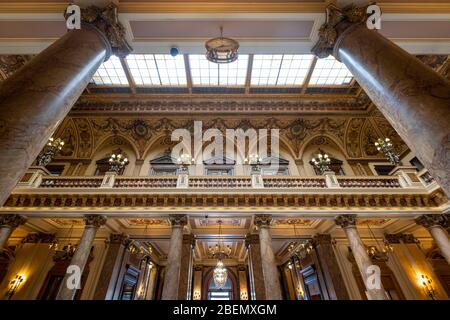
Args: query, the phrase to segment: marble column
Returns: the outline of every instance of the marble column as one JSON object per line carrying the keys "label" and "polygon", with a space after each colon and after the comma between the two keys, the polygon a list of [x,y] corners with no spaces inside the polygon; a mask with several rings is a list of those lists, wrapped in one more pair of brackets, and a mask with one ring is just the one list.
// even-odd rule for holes
{"label": "marble column", "polygon": [[347,291],[346,286],[333,249],[332,239],[329,234],[316,234],[313,239],[313,243],[322,271],[326,284],[327,291],[330,299],[333,300],[349,300],[349,296]]}
{"label": "marble column", "polygon": [[129,239],[128,235],[121,233],[123,234],[111,234],[108,242],[108,246],[106,255],[95,290],[93,300],[113,300],[115,289],[116,288],[120,270],[124,259],[124,252]]}
{"label": "marble column", "polygon": [[264,278],[266,297],[267,300],[281,300],[282,298],[281,285],[279,277],[279,273],[276,262],[274,253],[272,247],[272,241],[269,227],[272,219],[271,215],[256,215],[255,218],[255,224],[258,226],[260,242],[261,257],[261,261]]}
{"label": "marble column", "polygon": [[262,262],[260,245],[259,236],[258,234],[248,234],[246,237],[245,242],[248,252],[248,258],[250,281],[250,289],[251,291],[250,298],[256,300],[266,300],[266,292],[265,288],[264,277],[262,267]]}
{"label": "marble column", "polygon": [[15,214],[3,214],[1,215],[0,216],[0,253],[6,246],[7,248],[7,242],[9,238],[14,230],[16,228],[20,225],[25,223],[26,219],[23,217],[19,215]]}
{"label": "marble column", "polygon": [[372,273],[367,271],[369,271],[369,267],[373,265],[371,259],[367,253],[366,248],[363,243],[357,230],[356,225],[356,220],[354,215],[342,215],[335,218],[336,224],[342,227],[347,237],[351,249],[357,265],[362,277],[364,284],[366,287],[368,298],[370,300],[386,300],[387,298],[385,291],[381,283],[381,278],[380,281],[380,288],[376,289],[369,288],[367,281],[369,277]]}
{"label": "marble column", "polygon": [[193,267],[193,251],[195,247],[195,239],[194,235],[190,234],[184,234],[183,237],[180,273],[180,277],[178,291],[178,300],[191,300],[192,277]]}
{"label": "marble column", "polygon": [[[96,215],[85,216],[85,228],[83,234],[72,258],[69,266],[78,266],[81,274],[82,275],[90,254],[95,236],[99,228],[106,223],[106,219],[104,216]],[[71,280],[73,276],[73,273],[67,273],[61,283],[59,291],[56,297],[56,300],[73,300],[75,296],[77,289],[73,289],[68,287],[66,283],[72,283]]]}
{"label": "marble column", "polygon": [[433,239],[437,245],[441,253],[445,258],[450,266],[450,240],[447,232],[444,228],[448,228],[449,220],[448,216],[444,215],[422,215],[415,219],[416,223],[427,228]]}
{"label": "marble column", "polygon": [[93,7],[81,10],[83,23],[81,29],[69,31],[62,37],[36,56],[22,68],[5,81],[0,84],[0,206],[4,203],[17,183],[42,149],[83,91],[102,62],[108,59],[111,53],[125,55],[130,49],[124,38],[125,31],[117,19],[117,7],[113,3],[104,9]]}
{"label": "marble column", "polygon": [[187,223],[187,217],[184,215],[173,215],[169,217],[172,226],[172,230],[167,261],[166,273],[165,274],[162,295],[162,300],[178,300],[178,292],[180,280],[181,268],[182,253],[183,237],[183,228]]}
{"label": "marble column", "polygon": [[450,195],[450,145],[450,81],[446,79],[421,62],[416,58],[387,39],[375,30],[370,30],[366,25],[367,16],[365,7],[350,7],[341,9],[332,4],[327,7],[327,22],[319,29],[319,40],[312,51],[321,58],[332,55],[344,63],[364,90],[401,137],[429,171],[449,197]]}

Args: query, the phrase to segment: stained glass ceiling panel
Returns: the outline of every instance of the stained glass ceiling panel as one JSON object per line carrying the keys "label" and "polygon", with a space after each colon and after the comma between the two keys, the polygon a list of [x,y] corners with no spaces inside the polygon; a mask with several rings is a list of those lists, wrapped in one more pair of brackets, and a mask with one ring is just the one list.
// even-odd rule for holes
{"label": "stained glass ceiling panel", "polygon": [[225,64],[218,64],[208,61],[204,55],[189,55],[189,59],[192,81],[194,86],[241,86],[245,85],[248,65],[248,55],[244,55],[240,54],[238,60],[231,63]]}
{"label": "stained glass ceiling panel", "polygon": [[324,85],[329,85],[333,86],[340,85],[347,85],[351,83],[353,76],[343,63],[341,63],[331,56],[323,59],[319,59],[316,64],[311,77],[309,84],[313,86]]}
{"label": "stained glass ceiling panel", "polygon": [[94,75],[92,81],[97,85],[128,85],[128,81],[119,58],[115,56],[111,56],[110,59],[102,64]]}
{"label": "stained glass ceiling panel", "polygon": [[126,59],[131,75],[137,85],[144,86],[183,86],[187,85],[185,64],[183,56],[181,55],[174,57],[170,55],[158,54],[129,54]]}

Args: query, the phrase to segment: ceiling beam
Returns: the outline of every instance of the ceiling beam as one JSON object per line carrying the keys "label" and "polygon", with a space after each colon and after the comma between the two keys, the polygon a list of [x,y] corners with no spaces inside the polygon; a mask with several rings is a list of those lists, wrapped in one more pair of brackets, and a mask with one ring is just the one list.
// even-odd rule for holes
{"label": "ceiling beam", "polygon": [[193,83],[192,82],[191,68],[190,67],[189,56],[188,54],[184,54],[183,56],[184,58],[185,68],[187,83],[189,94],[192,94]]}
{"label": "ceiling beam", "polygon": [[129,85],[130,88],[133,95],[136,94],[136,85],[134,80],[132,76],[128,65],[123,57],[121,57],[119,58],[123,69],[127,78]]}
{"label": "ceiling beam", "polygon": [[251,80],[252,70],[253,66],[254,54],[249,54],[247,70],[245,84],[245,93],[248,94],[250,93]]}
{"label": "ceiling beam", "polygon": [[315,56],[312,61],[310,67],[310,68],[304,81],[301,92],[303,94],[305,94],[310,81],[312,75],[316,65],[318,58]]}

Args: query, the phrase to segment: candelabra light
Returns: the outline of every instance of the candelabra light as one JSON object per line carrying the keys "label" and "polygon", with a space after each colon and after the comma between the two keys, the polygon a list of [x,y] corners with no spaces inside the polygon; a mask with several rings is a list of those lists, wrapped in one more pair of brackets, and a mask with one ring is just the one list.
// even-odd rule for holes
{"label": "candelabra light", "polygon": [[122,170],[128,163],[129,161],[127,157],[125,156],[119,151],[116,155],[116,153],[112,153],[109,159],[109,171],[112,172],[119,174]]}
{"label": "candelabra light", "polygon": [[331,162],[331,160],[327,154],[321,150],[319,150],[319,152],[316,157],[312,158],[311,162],[319,171],[322,175],[325,172],[330,170],[329,166]]}
{"label": "candelabra light", "polygon": [[240,300],[248,300],[248,295],[247,291],[242,291],[240,294]]}
{"label": "candelabra light", "polygon": [[249,156],[244,159],[244,163],[250,165],[252,173],[259,173],[260,171],[260,167],[262,163],[262,158],[257,154],[250,154]]}
{"label": "candelabra light", "polygon": [[366,250],[370,258],[380,261],[388,261],[389,258],[388,253],[393,252],[394,248],[393,247],[390,243],[385,240],[384,241],[383,245],[380,245],[380,244],[374,234],[368,223],[367,226],[371,235],[372,239],[375,241],[376,245],[374,245],[368,246]]}
{"label": "candelabra light", "polygon": [[227,270],[224,264],[223,260],[231,254],[231,248],[227,246],[226,248],[221,242],[221,222],[219,219],[219,239],[218,244],[213,248],[217,248],[217,250],[213,250],[213,257],[217,258],[217,264],[213,271],[213,278],[216,288],[221,289],[225,284],[227,280],[228,275]]}
{"label": "candelabra light", "polygon": [[423,286],[424,289],[428,297],[432,300],[436,300],[436,294],[435,290],[433,286],[433,282],[431,278],[430,279],[427,275],[421,274],[419,276],[419,282],[421,286]]}
{"label": "candelabra light", "polygon": [[227,38],[223,37],[223,29],[224,28],[220,27],[221,36],[208,40],[205,44],[206,52],[206,56],[207,60],[216,63],[221,64],[235,62],[238,58],[238,54],[239,44],[235,39]]}
{"label": "candelabra light", "polygon": [[17,291],[21,285],[25,280],[25,276],[20,274],[17,274],[14,278],[14,279],[10,281],[8,289],[5,295],[9,301],[14,295]]}
{"label": "candelabra light", "polygon": [[64,144],[65,144],[63,140],[59,138],[55,139],[52,136],[44,148],[38,156],[36,162],[38,166],[42,166],[44,167],[48,165],[52,160],[55,155],[63,148]]}
{"label": "candelabra light", "polygon": [[382,139],[380,138],[374,143],[377,148],[377,150],[382,152],[389,161],[390,163],[394,165],[398,165],[400,163],[400,159],[398,155],[395,152],[391,140],[388,138]]}
{"label": "candelabra light", "polygon": [[201,300],[201,295],[200,291],[196,290],[195,292],[194,290],[193,296],[193,300]]}
{"label": "candelabra light", "polygon": [[179,158],[178,157],[177,162],[179,166],[179,172],[182,173],[188,173],[188,167],[193,164],[194,164],[194,159],[192,159],[191,155],[186,153],[182,154],[181,154]]}

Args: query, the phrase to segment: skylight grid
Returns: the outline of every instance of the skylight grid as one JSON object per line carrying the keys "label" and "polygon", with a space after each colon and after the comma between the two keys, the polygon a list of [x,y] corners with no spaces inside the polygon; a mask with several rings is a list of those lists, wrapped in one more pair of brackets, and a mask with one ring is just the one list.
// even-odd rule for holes
{"label": "skylight grid", "polygon": [[189,55],[189,59],[192,81],[193,85],[200,86],[241,86],[245,85],[248,63],[248,55],[239,55],[238,60],[227,64],[218,64],[208,61],[204,55]]}
{"label": "skylight grid", "polygon": [[345,65],[336,60],[335,58],[330,56],[324,59],[319,59],[316,64],[309,83],[311,85],[347,85],[351,83],[353,77],[349,70],[347,69]]}
{"label": "skylight grid", "polygon": [[142,86],[178,86],[187,84],[184,60],[183,56],[181,55],[174,57],[170,55],[158,54],[129,54],[126,59],[130,72],[136,84]]}
{"label": "skylight grid", "polygon": [[98,69],[92,78],[93,82],[97,85],[128,85],[128,81],[119,58],[115,56],[111,56],[109,60],[103,63]]}
{"label": "skylight grid", "polygon": [[313,59],[313,55],[299,55],[277,54],[273,55],[254,55],[251,84],[257,86],[297,86],[303,84],[311,66]]}

